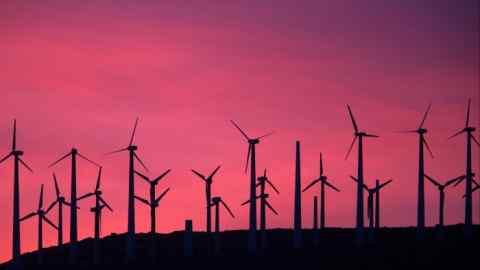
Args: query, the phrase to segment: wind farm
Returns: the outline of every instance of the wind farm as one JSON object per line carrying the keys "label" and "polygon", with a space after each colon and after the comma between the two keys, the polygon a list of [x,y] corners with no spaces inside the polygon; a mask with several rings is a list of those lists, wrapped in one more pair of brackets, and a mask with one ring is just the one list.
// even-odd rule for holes
{"label": "wind farm", "polygon": [[0,66],[0,261],[0,269],[152,269],[215,268],[380,269],[475,269],[480,237],[480,127],[479,2],[447,0],[357,1],[264,0],[248,1],[121,1],[74,1],[0,1],[0,56],[4,60]]}

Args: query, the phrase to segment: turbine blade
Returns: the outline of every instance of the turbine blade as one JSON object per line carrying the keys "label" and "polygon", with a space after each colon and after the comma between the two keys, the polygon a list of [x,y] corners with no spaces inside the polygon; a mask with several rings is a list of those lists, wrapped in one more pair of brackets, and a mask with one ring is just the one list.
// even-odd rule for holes
{"label": "turbine blade", "polygon": [[53,210],[53,208],[58,202],[58,200],[56,200],[52,202],[45,212],[47,215],[48,213],[52,208]]}
{"label": "turbine blade", "polygon": [[61,157],[57,160],[48,166],[48,168],[51,168],[52,167],[64,159],[71,155],[71,152],[68,153]]}
{"label": "turbine blade", "polygon": [[8,154],[0,160],[0,165],[2,163],[6,160],[11,156],[12,156],[12,152]]}
{"label": "turbine blade", "polygon": [[14,119],[13,128],[12,148],[12,152],[16,150],[16,119]]}
{"label": "turbine blade", "polygon": [[136,197],[134,198],[145,204],[149,206],[151,206],[151,204],[145,199],[135,195],[134,197]]}
{"label": "turbine blade", "polygon": [[432,152],[426,139],[423,139],[424,145],[425,143],[426,148],[428,151],[431,157],[434,158],[434,156]]}
{"label": "turbine blade", "polygon": [[139,118],[137,117],[135,122],[133,132],[132,132],[129,144],[130,147],[133,143],[134,138],[136,130],[138,123]]}
{"label": "turbine blade", "polygon": [[113,212],[113,210],[107,202],[100,196],[98,196],[98,198],[103,204],[108,209],[112,212]]}
{"label": "turbine blade", "polygon": [[476,187],[472,189],[472,193],[479,189],[480,189],[480,186],[476,186]]}
{"label": "turbine blade", "polygon": [[195,170],[192,169],[190,170],[200,178],[205,181],[206,181],[206,177],[202,174]]}
{"label": "turbine blade", "polygon": [[57,200],[60,196],[60,191],[58,185],[57,179],[55,173],[53,173],[53,176],[55,189]]}
{"label": "turbine blade", "polygon": [[21,218],[20,217],[20,221],[23,221],[28,219],[38,214],[35,212],[33,212],[29,214]]}
{"label": "turbine blade", "polygon": [[150,179],[148,177],[141,173],[135,170],[134,173],[136,174],[149,183],[150,183]]}
{"label": "turbine blade", "polygon": [[389,180],[384,183],[380,185],[379,185],[377,190],[379,190],[384,187],[391,183],[393,180],[391,179]]}
{"label": "turbine blade", "polygon": [[265,167],[264,171],[264,175],[263,175],[265,179],[267,176],[267,170]]}
{"label": "turbine blade", "polygon": [[209,176],[208,179],[212,179],[215,174],[217,173],[221,166],[220,164]]}
{"label": "turbine blade", "polygon": [[250,200],[248,200],[244,202],[240,205],[243,206],[250,203]]}
{"label": "turbine blade", "polygon": [[276,132],[270,132],[268,133],[256,138],[258,140],[268,137],[274,134]]}
{"label": "turbine blade", "polygon": [[463,175],[459,177],[457,181],[454,185],[455,186],[459,185],[464,179],[465,181],[466,176],[464,175]]}
{"label": "turbine blade", "polygon": [[480,147],[480,144],[477,140],[473,135],[470,135],[474,142]]}
{"label": "turbine blade", "polygon": [[459,181],[459,179],[460,179],[464,176],[460,176],[458,177],[457,177],[448,181],[444,184],[445,187],[450,185],[454,183]]}
{"label": "turbine blade", "polygon": [[249,162],[251,154],[252,145],[250,143],[249,146],[247,156],[246,164],[245,168],[245,172],[246,174],[248,169],[249,163]]}
{"label": "turbine blade", "polygon": [[102,171],[102,167],[100,167],[99,170],[98,174],[97,179],[95,190],[96,191],[98,191],[100,188],[101,181]]}
{"label": "turbine blade", "polygon": [[419,129],[423,128],[423,126],[427,117],[428,114],[431,108],[431,105],[433,104],[430,103],[427,108],[426,112],[425,112],[421,122],[419,126]]}
{"label": "turbine blade", "polygon": [[77,197],[77,201],[79,201],[94,195],[94,193],[88,193],[78,198]]}
{"label": "turbine blade", "polygon": [[[359,183],[359,180],[356,178],[352,176],[350,176],[351,179],[358,183]],[[369,189],[367,185],[363,184],[362,183],[362,187],[368,191]]]}
{"label": "turbine blade", "polygon": [[349,105],[347,103],[347,108],[352,122],[354,129],[357,134],[358,131],[358,127],[354,118],[353,114]]}
{"label": "turbine blade", "polygon": [[370,134],[365,134],[364,137],[379,138],[379,136],[378,135]]}
{"label": "turbine blade", "polygon": [[334,186],[329,182],[327,180],[323,181],[325,182],[325,184],[334,190],[338,192],[340,192],[340,190]]}
{"label": "turbine blade", "polygon": [[304,192],[311,188],[313,186],[318,182],[321,180],[318,179],[314,180],[301,191]]}
{"label": "turbine blade", "polygon": [[246,139],[247,141],[250,140],[250,139],[244,131],[232,120],[230,120],[233,125],[237,128]]}
{"label": "turbine blade", "polygon": [[442,186],[441,185],[431,177],[430,176],[425,174],[424,176],[428,179],[426,180],[428,180],[433,184],[438,187]]}
{"label": "turbine blade", "polygon": [[347,160],[352,150],[357,139],[357,136],[354,136],[354,138],[351,144],[345,157],[345,160]]}
{"label": "turbine blade", "polygon": [[23,160],[24,159],[18,158],[21,164],[31,172],[33,173],[33,172],[32,168]]}
{"label": "turbine blade", "polygon": [[278,213],[270,204],[266,199],[265,202],[265,203],[268,208],[276,215],[278,215]]}
{"label": "turbine blade", "polygon": [[278,194],[279,194],[279,192],[277,188],[276,188],[270,180],[266,179],[266,183]]}
{"label": "turbine blade", "polygon": [[322,153],[320,153],[320,176],[323,176],[324,172],[323,164],[323,160]]}
{"label": "turbine blade", "polygon": [[48,223],[49,225],[58,230],[58,227],[51,221],[45,216],[42,216],[42,219]]}
{"label": "turbine blade", "polygon": [[102,166],[97,163],[89,159],[80,153],[76,154],[81,158],[85,160],[98,167],[100,167]]}
{"label": "turbine blade", "polygon": [[465,132],[466,131],[462,129],[462,130],[459,131],[451,136],[447,138],[447,140],[451,139]]}
{"label": "turbine blade", "polygon": [[38,210],[41,210],[43,207],[43,184],[41,185],[40,196],[39,201]]}
{"label": "turbine blade", "polygon": [[232,217],[232,218],[236,218],[235,217],[233,213],[228,206],[223,200],[222,198],[220,201],[225,208]]}
{"label": "turbine blade", "polygon": [[168,174],[170,173],[171,169],[169,169],[162,174],[153,180],[152,182],[157,183],[162,179]]}
{"label": "turbine blade", "polygon": [[121,152],[126,151],[129,149],[127,148],[121,148],[123,149],[116,150],[106,153],[106,155],[109,155]]}
{"label": "turbine blade", "polygon": [[154,201],[157,203],[159,203],[165,195],[169,192],[170,188],[168,188]]}
{"label": "turbine blade", "polygon": [[401,131],[397,131],[397,133],[418,133],[418,130],[403,130]]}
{"label": "turbine blade", "polygon": [[465,127],[468,127],[469,126],[470,112],[471,99],[469,97],[467,111],[467,115],[466,120]]}
{"label": "turbine blade", "polygon": [[135,152],[134,151],[134,156],[135,158],[147,172],[149,171],[145,164],[143,162]]}

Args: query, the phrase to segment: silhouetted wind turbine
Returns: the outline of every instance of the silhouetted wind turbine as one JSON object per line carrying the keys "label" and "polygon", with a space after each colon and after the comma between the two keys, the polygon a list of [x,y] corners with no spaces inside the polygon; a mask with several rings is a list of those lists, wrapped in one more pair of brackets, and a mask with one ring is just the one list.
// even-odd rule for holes
{"label": "silhouetted wind turbine", "polygon": [[150,194],[149,201],[139,196],[135,196],[136,199],[150,207],[151,230],[150,228],[151,241],[151,245],[150,254],[153,260],[156,256],[156,243],[155,239],[156,229],[156,210],[158,207],[160,202],[165,195],[169,192],[170,188],[168,188],[163,192],[162,192],[160,196],[156,197],[156,187],[161,179],[168,174],[171,170],[169,169],[161,175],[154,179],[150,179],[146,176],[136,171],[134,172],[138,175],[149,184],[150,188]]}
{"label": "silhouetted wind turbine", "polygon": [[43,260],[43,256],[42,252],[43,248],[43,221],[47,222],[49,225],[58,230],[58,227],[46,217],[46,213],[43,208],[43,185],[42,183],[41,188],[39,202],[38,208],[36,212],[33,212],[21,218],[20,221],[24,221],[32,217],[37,216],[38,216],[38,263],[42,264]]}
{"label": "silhouetted wind turbine", "polygon": [[[369,240],[372,241],[374,237],[374,195],[379,193],[381,189],[382,188],[389,184],[393,180],[389,180],[382,184],[379,184],[379,180],[376,180],[376,184],[374,188],[370,188],[364,183],[362,183],[363,188],[368,192],[367,207],[367,214],[369,222]],[[352,180],[353,180],[358,183],[358,179],[352,176],[350,176]],[[376,201],[377,207],[378,210],[379,208],[379,200]],[[379,212],[375,216],[379,216]]]}
{"label": "silhouetted wind turbine", "polygon": [[[255,138],[250,138],[232,119],[231,122],[240,132],[244,136],[247,141],[249,145],[246,163],[245,172],[247,171],[249,162],[251,159],[250,168],[250,201],[255,201],[256,195],[256,154],[255,150],[256,144],[260,143],[261,139],[273,134],[273,132],[268,133],[262,136]],[[248,250],[250,254],[255,254],[257,249],[256,230],[257,230],[256,209],[256,202],[250,204],[249,213],[249,223],[248,246]]]}
{"label": "silhouetted wind turbine", "polygon": [[60,162],[68,157],[71,157],[71,196],[70,201],[71,205],[70,210],[70,236],[69,255],[69,259],[71,263],[75,263],[77,259],[78,224],[77,215],[77,156],[94,165],[100,168],[100,165],[81,154],[76,148],[72,148],[70,152],[61,157],[50,165],[49,164],[49,168],[53,167]]}
{"label": "silhouetted wind turbine", "polygon": [[134,174],[135,170],[134,166],[134,162],[135,158],[148,172],[148,169],[143,162],[136,153],[138,147],[133,144],[136,130],[138,123],[138,117],[135,122],[134,128],[128,146],[124,148],[108,153],[108,154],[112,154],[127,151],[129,152],[129,178],[128,201],[128,228],[126,246],[126,258],[127,262],[132,262],[135,258],[135,203],[134,180]]}
{"label": "silhouetted wind turbine", "polygon": [[21,251],[20,242],[20,198],[19,181],[20,177],[19,164],[21,164],[30,171],[33,172],[33,171],[21,158],[24,152],[16,148],[16,121],[14,118],[13,127],[13,136],[12,147],[11,152],[4,157],[0,160],[0,164],[7,160],[8,158],[13,156],[14,164],[14,170],[13,199],[13,219],[12,242],[12,259],[15,264],[19,262],[17,260],[20,256]]}
{"label": "silhouetted wind turbine", "polygon": [[65,205],[71,207],[71,204],[65,200],[65,199],[61,194],[58,185],[57,179],[55,174],[53,174],[53,177],[56,195],[56,200],[52,202],[52,203],[47,209],[46,211],[45,211],[47,215],[53,207],[58,204],[58,236],[57,240],[59,246],[63,244],[63,206]]}
{"label": "silhouetted wind turbine", "polygon": [[236,218],[228,206],[223,200],[221,197],[214,197],[213,196],[211,205],[215,207],[215,253],[219,254],[218,253],[220,248],[219,238],[220,230],[220,216],[219,212],[221,203],[231,216],[232,218]]}
{"label": "silhouetted wind turbine", "polygon": [[340,190],[331,184],[328,180],[327,176],[324,175],[324,171],[322,153],[320,153],[320,174],[318,178],[312,181],[309,185],[304,188],[302,192],[306,191],[315,185],[315,184],[320,183],[320,228],[323,229],[325,228],[325,186],[327,186],[338,192],[340,192]]}
{"label": "silhouetted wind turbine", "polygon": [[206,203],[207,207],[206,218],[206,227],[207,233],[211,234],[211,188],[213,180],[214,175],[217,173],[221,166],[219,166],[207,177],[197,171],[192,169],[191,171],[201,179],[205,182],[205,187],[206,187],[205,191],[206,195]]}
{"label": "silhouetted wind turbine", "polygon": [[469,98],[468,102],[467,115],[466,117],[465,128],[464,128],[450,137],[448,138],[450,139],[464,133],[466,134],[466,169],[465,178],[466,182],[465,201],[465,209],[464,234],[467,239],[472,238],[472,180],[473,176],[472,167],[472,139],[479,147],[480,144],[475,138],[472,134],[476,128],[469,125],[470,111],[471,100]]}
{"label": "silhouetted wind turbine", "polygon": [[417,130],[404,131],[404,133],[417,133],[419,136],[419,152],[418,187],[417,210],[417,231],[416,235],[418,240],[423,240],[425,231],[425,194],[424,185],[425,179],[424,156],[424,146],[426,147],[432,158],[433,158],[433,154],[425,138],[425,134],[429,131],[423,127],[426,119],[431,108],[431,104],[429,104],[427,109]]}
{"label": "silhouetted wind turbine", "polygon": [[357,244],[362,244],[364,241],[364,212],[363,189],[364,178],[363,163],[363,141],[364,137],[371,138],[376,138],[379,136],[366,133],[359,130],[350,107],[348,104],[347,107],[353,126],[354,130],[354,139],[347,153],[346,158],[347,159],[357,139],[358,139],[358,173],[356,178],[358,179],[357,190],[356,215],[356,240]]}
{"label": "silhouetted wind turbine", "polygon": [[[278,190],[268,178],[266,168],[263,176],[258,177],[258,182],[257,187],[260,187],[260,195],[255,198],[260,200],[260,227],[262,243],[262,249],[266,248],[267,244],[266,227],[266,208],[269,208],[276,216],[279,213],[272,207],[268,201],[269,195],[265,192],[267,183],[277,194],[280,194]],[[242,206],[250,203],[250,199],[242,204]]]}
{"label": "silhouetted wind turbine", "polygon": [[113,210],[108,203],[104,200],[102,196],[102,192],[100,188],[101,182],[102,170],[100,166],[97,178],[95,189],[94,191],[86,194],[78,198],[78,201],[88,198],[95,195],[95,206],[89,210],[94,214],[94,231],[93,254],[93,259],[95,264],[99,262],[100,255],[99,242],[101,235],[101,225],[102,211],[105,207],[113,213]]}
{"label": "silhouetted wind turbine", "polygon": [[436,186],[439,192],[439,224],[438,222],[439,228],[441,233],[443,233],[444,225],[444,215],[445,195],[445,188],[449,186],[454,183],[459,182],[465,178],[465,176],[460,176],[455,178],[448,181],[443,184],[441,184],[437,181],[428,175],[424,175],[432,184]]}

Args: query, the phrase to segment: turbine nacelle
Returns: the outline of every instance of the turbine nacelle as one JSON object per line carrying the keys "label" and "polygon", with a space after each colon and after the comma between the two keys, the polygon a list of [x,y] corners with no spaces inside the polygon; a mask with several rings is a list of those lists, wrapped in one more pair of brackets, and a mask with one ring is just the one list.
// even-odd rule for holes
{"label": "turbine nacelle", "polygon": [[415,131],[419,134],[423,134],[427,133],[428,130],[424,128],[419,128],[419,129]]}
{"label": "turbine nacelle", "polygon": [[78,154],[78,149],[76,148],[72,148],[71,150],[71,154],[74,155]]}
{"label": "turbine nacelle", "polygon": [[221,197],[212,197],[212,199],[211,199],[213,204],[217,204],[221,202]]}
{"label": "turbine nacelle", "polygon": [[21,156],[25,153],[23,151],[19,150],[13,150],[12,153],[12,155],[17,156]]}
{"label": "turbine nacelle", "polygon": [[138,148],[136,145],[129,145],[127,148],[127,150],[131,151],[135,151],[139,149]]}
{"label": "turbine nacelle", "polygon": [[253,145],[257,144],[261,141],[257,138],[253,139],[248,139],[248,143],[252,145]]}

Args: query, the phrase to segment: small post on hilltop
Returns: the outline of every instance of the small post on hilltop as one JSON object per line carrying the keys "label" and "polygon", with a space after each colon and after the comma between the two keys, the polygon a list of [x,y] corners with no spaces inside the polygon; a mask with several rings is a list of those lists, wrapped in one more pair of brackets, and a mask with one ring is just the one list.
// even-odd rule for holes
{"label": "small post on hilltop", "polygon": [[193,232],[192,233],[193,229],[192,220],[186,220],[185,223],[184,243],[184,256],[189,257],[193,256]]}

